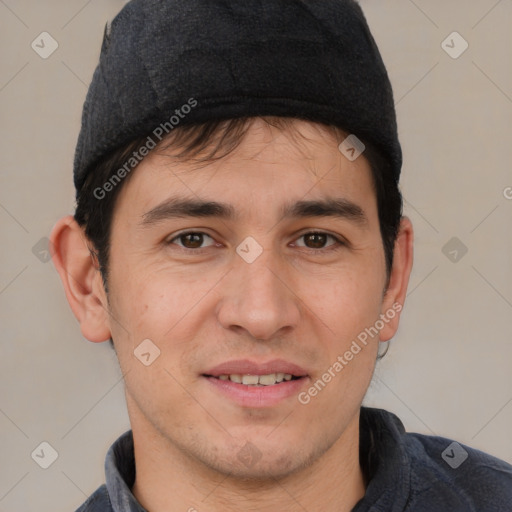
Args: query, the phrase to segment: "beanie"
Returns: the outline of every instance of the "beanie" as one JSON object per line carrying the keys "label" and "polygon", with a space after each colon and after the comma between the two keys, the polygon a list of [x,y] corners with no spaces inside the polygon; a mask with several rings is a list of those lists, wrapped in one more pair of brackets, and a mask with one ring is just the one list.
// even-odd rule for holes
{"label": "beanie", "polygon": [[398,139],[392,88],[382,59],[359,4],[352,0],[131,0],[105,29],[99,61],[86,96],[74,161],[74,183],[78,195],[87,177],[103,157],[138,138],[152,133],[160,139],[172,130],[182,125],[250,116],[269,115],[291,117],[337,126],[371,143],[382,152],[391,165],[392,178],[398,182],[403,156]]}

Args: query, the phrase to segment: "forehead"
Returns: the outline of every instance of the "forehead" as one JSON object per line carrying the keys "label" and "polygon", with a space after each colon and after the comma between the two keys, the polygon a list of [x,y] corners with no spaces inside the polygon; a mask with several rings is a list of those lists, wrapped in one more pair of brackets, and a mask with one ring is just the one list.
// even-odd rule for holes
{"label": "forehead", "polygon": [[227,206],[233,218],[270,209],[283,213],[292,209],[292,200],[308,201],[322,199],[344,199],[362,203],[361,207],[369,217],[377,213],[370,167],[367,160],[362,156],[351,162],[337,149],[339,142],[327,128],[317,124],[296,120],[292,129],[272,127],[258,118],[248,129],[241,143],[226,156],[217,160],[199,163],[192,160],[174,158],[175,151],[171,145],[164,150],[151,152],[139,165],[121,192],[118,202],[129,208],[132,214],[145,215],[171,196],[175,199],[215,200]]}

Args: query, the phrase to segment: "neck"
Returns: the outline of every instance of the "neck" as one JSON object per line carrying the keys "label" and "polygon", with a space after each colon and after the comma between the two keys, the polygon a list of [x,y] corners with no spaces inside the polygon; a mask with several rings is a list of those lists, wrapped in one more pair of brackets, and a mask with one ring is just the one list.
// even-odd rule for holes
{"label": "neck", "polygon": [[143,507],[152,512],[194,511],[199,512],[226,512],[235,511],[273,512],[278,508],[291,512],[302,512],[306,510],[321,510],[327,512],[350,512],[365,493],[365,484],[359,461],[359,413],[357,413],[338,440],[321,456],[308,466],[283,478],[245,480],[217,472],[184,452],[154,430],[150,429],[142,415],[131,414],[136,466],[136,480],[131,491]]}

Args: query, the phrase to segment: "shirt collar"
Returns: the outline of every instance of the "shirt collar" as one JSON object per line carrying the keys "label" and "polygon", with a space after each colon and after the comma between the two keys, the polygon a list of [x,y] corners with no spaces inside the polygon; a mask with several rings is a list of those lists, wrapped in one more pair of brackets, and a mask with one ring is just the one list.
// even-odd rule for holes
{"label": "shirt collar", "polygon": [[107,453],[105,463],[106,485],[111,503],[114,512],[147,512],[138,502],[132,493],[131,489],[135,481],[135,470],[134,447],[132,431],[130,430],[119,437],[111,447]]}
{"label": "shirt collar", "polygon": [[404,426],[398,417],[392,413],[381,409],[361,407],[360,422],[360,462],[365,472],[369,476],[369,480],[364,497],[357,503],[352,512],[363,512],[369,510],[403,511],[409,498],[411,486],[411,465],[405,442],[405,430]]}

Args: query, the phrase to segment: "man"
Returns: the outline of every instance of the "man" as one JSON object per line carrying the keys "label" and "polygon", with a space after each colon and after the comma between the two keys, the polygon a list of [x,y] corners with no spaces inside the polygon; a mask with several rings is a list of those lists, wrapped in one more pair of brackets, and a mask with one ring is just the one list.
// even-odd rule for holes
{"label": "man", "polygon": [[403,211],[398,183],[402,163],[391,86],[381,58],[359,5],[351,0],[202,0],[178,1],[133,0],[106,29],[100,60],[87,96],[75,159],[76,213],[59,221],[53,230],[54,260],[84,337],[95,342],[112,341],[124,376],[127,405],[132,429],[115,441],[106,458],[106,482],[79,511],[337,511],[511,511],[512,466],[491,456],[444,438],[405,433],[399,418],[386,411],[361,407],[382,343],[391,339],[397,330],[413,261],[413,228]]}

